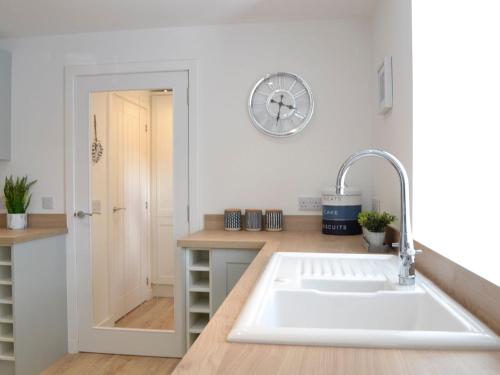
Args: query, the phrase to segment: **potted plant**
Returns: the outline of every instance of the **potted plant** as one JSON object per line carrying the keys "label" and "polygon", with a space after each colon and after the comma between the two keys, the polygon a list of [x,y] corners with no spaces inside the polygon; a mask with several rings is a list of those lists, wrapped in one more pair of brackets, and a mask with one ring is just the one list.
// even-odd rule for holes
{"label": "potted plant", "polygon": [[5,178],[4,193],[4,203],[7,210],[7,229],[23,229],[27,228],[27,216],[26,212],[31,200],[31,195],[29,192],[30,188],[37,182],[35,181],[28,182],[27,176],[21,178],[17,177],[15,181],[14,181],[12,176]]}
{"label": "potted plant", "polygon": [[369,249],[373,249],[375,251],[380,251],[384,245],[385,233],[387,226],[395,221],[395,216],[386,212],[381,213],[373,211],[367,211],[365,212],[361,212],[358,216],[358,220],[359,224],[363,227],[363,235],[365,239],[369,245]]}

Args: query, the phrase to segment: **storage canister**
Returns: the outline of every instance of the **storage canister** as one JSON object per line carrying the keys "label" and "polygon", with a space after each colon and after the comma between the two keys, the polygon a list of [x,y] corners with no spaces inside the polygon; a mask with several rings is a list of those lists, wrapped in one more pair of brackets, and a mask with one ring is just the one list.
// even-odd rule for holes
{"label": "storage canister", "polygon": [[283,229],[283,211],[279,209],[269,209],[265,211],[266,226],[265,227],[266,231],[282,231]]}
{"label": "storage canister", "polygon": [[241,209],[225,209],[224,214],[224,229],[228,231],[237,231],[241,230]]}
{"label": "storage canister", "polygon": [[245,216],[244,220],[245,224],[245,230],[250,231],[261,231],[262,229],[262,210],[258,209],[246,209],[245,212]]}
{"label": "storage canister", "polygon": [[362,208],[360,192],[350,189],[343,195],[336,194],[335,188],[324,189],[322,193],[322,209],[323,213],[322,228],[322,234],[339,235],[357,235],[362,233],[362,229],[358,222],[357,218]]}

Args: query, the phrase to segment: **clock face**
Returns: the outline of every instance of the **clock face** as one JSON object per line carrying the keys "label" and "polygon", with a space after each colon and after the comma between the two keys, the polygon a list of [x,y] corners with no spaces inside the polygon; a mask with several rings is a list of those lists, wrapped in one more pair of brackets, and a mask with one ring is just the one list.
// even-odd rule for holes
{"label": "clock face", "polygon": [[312,117],[314,106],[311,90],[307,83],[299,76],[289,73],[278,72],[280,73],[269,74],[258,81],[251,92],[248,105],[250,117],[254,125],[261,131],[268,135],[280,137],[293,135],[298,133],[306,127]]}

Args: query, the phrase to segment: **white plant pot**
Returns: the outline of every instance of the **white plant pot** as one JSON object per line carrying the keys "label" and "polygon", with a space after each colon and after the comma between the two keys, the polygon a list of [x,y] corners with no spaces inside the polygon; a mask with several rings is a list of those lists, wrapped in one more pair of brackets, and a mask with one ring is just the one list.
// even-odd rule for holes
{"label": "white plant pot", "polygon": [[363,228],[363,235],[367,242],[369,243],[370,247],[375,249],[382,248],[384,243],[385,235],[385,231],[383,232],[372,232],[368,230],[365,228]]}
{"label": "white plant pot", "polygon": [[7,228],[10,229],[16,230],[17,229],[26,229],[28,224],[28,216],[25,212],[24,214],[7,214]]}

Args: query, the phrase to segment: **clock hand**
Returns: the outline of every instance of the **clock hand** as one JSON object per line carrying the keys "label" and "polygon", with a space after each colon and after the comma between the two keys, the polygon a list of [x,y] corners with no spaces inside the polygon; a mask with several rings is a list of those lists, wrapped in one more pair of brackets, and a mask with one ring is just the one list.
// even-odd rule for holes
{"label": "clock hand", "polygon": [[277,126],[280,119],[280,115],[281,107],[285,105],[283,102],[283,99],[284,95],[281,95],[280,100],[279,104],[278,102],[279,107],[277,117],[276,126]]}
{"label": "clock hand", "polygon": [[283,105],[283,95],[281,95],[281,98],[279,103],[277,104],[279,105],[277,117],[276,122],[276,126],[277,126],[280,119],[280,114],[281,108]]}
{"label": "clock hand", "polygon": [[281,97],[280,102],[278,102],[273,99],[270,100],[271,103],[275,103],[281,105],[279,106],[284,106],[288,108],[289,109],[297,109],[294,106],[286,104],[283,101],[284,95],[281,95]]}

